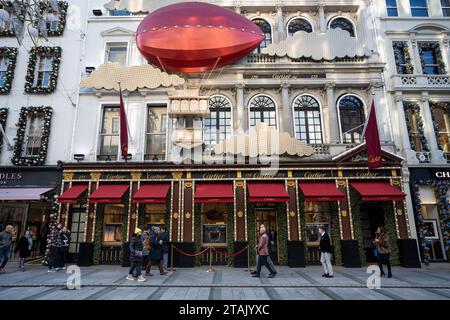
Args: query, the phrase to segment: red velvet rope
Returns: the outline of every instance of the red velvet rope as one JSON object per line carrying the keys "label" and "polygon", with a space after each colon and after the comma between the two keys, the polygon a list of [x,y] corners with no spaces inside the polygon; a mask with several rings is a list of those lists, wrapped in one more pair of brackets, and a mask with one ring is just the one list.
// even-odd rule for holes
{"label": "red velvet rope", "polygon": [[221,252],[215,248],[213,246],[212,249],[220,255],[226,257],[233,257],[241,254],[247,250],[249,248],[247,247],[246,247],[238,252],[237,253],[229,254]]}
{"label": "red velvet rope", "polygon": [[184,255],[192,257],[197,256],[202,254],[208,250],[210,249],[208,248],[206,248],[206,249],[202,251],[197,253],[193,253],[193,254],[185,252],[179,249],[175,246],[172,247],[176,249],[175,250]]}

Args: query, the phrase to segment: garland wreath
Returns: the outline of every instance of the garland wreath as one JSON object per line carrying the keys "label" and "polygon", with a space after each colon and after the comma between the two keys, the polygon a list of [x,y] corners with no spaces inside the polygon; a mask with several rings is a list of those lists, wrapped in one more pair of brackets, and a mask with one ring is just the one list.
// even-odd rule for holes
{"label": "garland wreath", "polygon": [[431,106],[432,111],[431,113],[436,140],[438,141],[438,149],[442,151],[443,151],[443,143],[441,143],[440,131],[437,123],[434,111],[437,109],[441,109],[447,116],[450,114],[450,103],[444,102],[440,102],[442,103],[432,103]]}
{"label": "garland wreath", "polygon": [[59,218],[58,214],[59,212],[59,206],[57,202],[57,197],[53,196],[55,197],[51,197],[51,208],[49,216],[49,226],[48,230],[46,247],[44,257],[42,261],[42,265],[46,266],[48,263],[50,251],[51,237],[51,231],[55,228],[56,228]]}
{"label": "garland wreath", "polygon": [[7,94],[10,92],[14,76],[14,72],[16,64],[18,52],[18,49],[13,47],[0,47],[0,58],[8,58],[9,60],[9,64],[6,73],[6,80],[5,84],[1,87],[0,88],[0,94]]}
{"label": "garland wreath", "polygon": [[[32,48],[30,52],[30,56],[27,69],[26,81],[25,86],[25,92],[31,94],[46,94],[54,92],[56,88],[57,84],[60,63],[61,61],[62,47],[56,47],[40,46]],[[52,58],[52,69],[50,77],[50,82],[48,87],[34,86],[34,82],[36,75],[36,68],[40,58],[41,58],[46,56]]]}
{"label": "garland wreath", "polygon": [[[412,64],[408,46],[406,42],[402,41],[398,41],[393,43],[393,45],[395,60],[398,74],[413,74],[414,72],[414,68]],[[402,69],[402,68],[404,68],[404,73]]]}
{"label": "garland wreath", "polygon": [[[11,37],[15,36],[15,33],[13,29],[11,28],[6,28],[2,30],[0,30],[0,37]],[[6,6],[8,7],[8,11],[13,11],[11,10],[13,6],[12,1],[6,1]],[[4,5],[1,5],[0,3],[0,9],[4,9]]]}
{"label": "garland wreath", "polygon": [[417,147],[413,142],[413,138],[411,134],[414,131],[413,124],[408,116],[408,112],[413,112],[413,116],[417,116],[417,130],[419,134],[419,138],[424,152],[428,152],[430,151],[427,140],[425,136],[424,123],[420,113],[420,106],[414,103],[404,103],[404,109],[406,116],[406,123],[411,143],[411,149],[418,152]]}
{"label": "garland wreath", "polygon": [[[19,120],[16,126],[18,129],[13,152],[12,163],[16,166],[39,166],[44,165],[47,157],[48,146],[50,133],[51,122],[53,111],[52,107],[39,106],[41,107],[22,107],[20,113]],[[43,114],[41,145],[40,151],[38,157],[29,157],[23,156],[23,146],[25,138],[26,127],[28,118],[30,114]]]}
{"label": "garland wreath", "polygon": [[441,45],[437,42],[427,42],[422,44],[419,48],[419,53],[420,55],[422,68],[425,70],[426,66],[426,63],[424,59],[424,55],[422,54],[424,50],[434,51],[436,57],[437,67],[437,74],[446,74],[446,69],[445,64],[440,46]]}
{"label": "garland wreath", "polygon": [[[54,30],[48,29],[47,31],[47,35],[50,36],[61,36],[64,32],[66,23],[66,19],[68,8],[68,3],[65,1],[57,1],[57,3],[59,7],[59,23],[58,27]],[[40,11],[42,15],[46,12],[53,12],[50,1],[41,1],[40,4]]]}

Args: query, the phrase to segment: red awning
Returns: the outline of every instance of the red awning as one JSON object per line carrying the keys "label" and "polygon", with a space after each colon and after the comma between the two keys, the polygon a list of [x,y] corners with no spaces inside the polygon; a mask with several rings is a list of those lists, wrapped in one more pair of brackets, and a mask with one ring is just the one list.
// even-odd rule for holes
{"label": "red awning", "polygon": [[79,184],[81,185],[74,185],[69,189],[59,196],[57,202],[60,203],[77,203],[78,198],[88,189],[88,185],[84,184]]}
{"label": "red awning", "polygon": [[345,201],[345,194],[337,188],[335,184],[331,183],[299,183],[299,186],[304,195],[306,201]]}
{"label": "red awning", "polygon": [[249,183],[248,186],[250,202],[286,202],[289,200],[289,196],[287,192],[283,183]]}
{"label": "red awning", "polygon": [[356,183],[351,183],[351,185],[356,191],[362,195],[362,201],[393,201],[404,200],[406,194],[397,188],[393,186],[386,182],[370,182],[358,183],[354,182]]}
{"label": "red awning", "polygon": [[89,198],[90,202],[97,203],[120,203],[122,198],[125,193],[129,189],[129,185],[100,185],[98,189],[93,192]]}
{"label": "red awning", "polygon": [[213,202],[228,203],[233,203],[234,201],[233,185],[230,183],[224,183],[220,184],[197,184],[196,186],[195,199],[195,203],[209,203]]}
{"label": "red awning", "polygon": [[166,203],[166,199],[168,191],[170,187],[170,184],[147,184],[145,185],[141,185],[140,189],[136,192],[133,198],[134,202],[139,203]]}

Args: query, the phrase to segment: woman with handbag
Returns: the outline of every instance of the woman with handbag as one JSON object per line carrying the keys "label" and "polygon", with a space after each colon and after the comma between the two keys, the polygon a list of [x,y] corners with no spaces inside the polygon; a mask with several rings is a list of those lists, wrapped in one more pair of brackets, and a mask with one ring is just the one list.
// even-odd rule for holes
{"label": "woman with handbag", "polygon": [[378,263],[382,277],[386,275],[385,274],[383,268],[383,264],[387,264],[388,274],[388,278],[392,278],[391,266],[390,261],[389,238],[387,233],[385,232],[384,227],[378,227],[376,234],[375,242],[377,253]]}
{"label": "woman with handbag", "polygon": [[131,266],[128,275],[126,279],[129,280],[134,280],[136,276],[139,282],[143,282],[146,281],[145,277],[141,273],[142,264],[143,256],[143,243],[141,235],[142,235],[142,229],[136,228],[130,243],[130,258]]}

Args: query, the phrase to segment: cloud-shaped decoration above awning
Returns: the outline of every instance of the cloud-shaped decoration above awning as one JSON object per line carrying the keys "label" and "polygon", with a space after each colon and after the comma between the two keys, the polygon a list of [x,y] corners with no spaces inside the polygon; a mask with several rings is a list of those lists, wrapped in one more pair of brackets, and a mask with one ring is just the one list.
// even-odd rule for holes
{"label": "cloud-shaped decoration above awning", "polygon": [[248,134],[237,134],[215,146],[214,150],[216,154],[230,154],[254,157],[261,156],[282,155],[286,154],[299,157],[310,156],[314,154],[314,148],[308,145],[304,142],[291,137],[287,132],[282,133],[264,123],[260,123],[249,130]]}
{"label": "cloud-shaped decoration above awning", "polygon": [[277,56],[282,57],[287,56],[294,59],[303,58],[311,58],[316,61],[325,60],[333,60],[337,58],[370,56],[371,52],[367,49],[365,45],[359,41],[355,37],[351,37],[349,33],[339,28],[334,29],[329,29],[326,33],[314,32],[308,33],[301,30],[280,43],[272,44],[262,50],[262,53],[272,56]]}
{"label": "cloud-shaped decoration above awning", "polygon": [[164,87],[179,86],[184,84],[184,79],[183,79],[176,75],[170,75],[150,65],[144,65],[125,67],[118,63],[109,63],[103,64],[96,70],[86,79],[82,80],[80,86],[83,88],[89,88],[113,90],[119,91],[118,81],[121,83],[122,90],[126,90],[131,92],[140,89],[155,89],[162,86]]}

